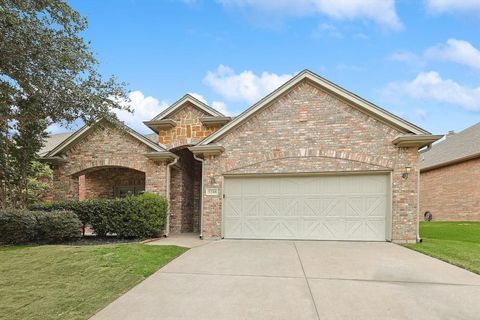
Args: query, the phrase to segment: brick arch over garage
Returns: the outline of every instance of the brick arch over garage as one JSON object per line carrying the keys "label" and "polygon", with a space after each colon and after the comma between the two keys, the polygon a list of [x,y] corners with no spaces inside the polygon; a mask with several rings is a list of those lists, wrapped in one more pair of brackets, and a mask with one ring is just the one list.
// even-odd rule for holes
{"label": "brick arch over garage", "polygon": [[284,166],[286,162],[296,163],[303,166],[301,169],[302,172],[310,166],[313,171],[317,171],[313,166],[317,164],[324,168],[335,170],[342,168],[346,170],[392,170],[394,165],[392,161],[381,157],[341,151],[317,149],[297,148],[299,149],[291,149],[287,150],[273,149],[247,157],[242,163],[227,163],[226,172],[231,173],[246,173],[250,171],[254,171],[258,172],[264,169],[272,170],[276,167],[293,167],[291,166]]}

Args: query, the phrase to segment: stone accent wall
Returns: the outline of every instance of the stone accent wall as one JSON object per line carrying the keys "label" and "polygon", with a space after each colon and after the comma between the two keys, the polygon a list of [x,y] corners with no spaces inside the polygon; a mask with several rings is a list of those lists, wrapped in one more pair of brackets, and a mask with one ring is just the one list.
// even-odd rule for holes
{"label": "stone accent wall", "polygon": [[75,145],[64,152],[63,156],[68,162],[54,166],[54,189],[52,193],[54,200],[73,199],[78,199],[78,177],[94,169],[118,167],[133,169],[145,173],[145,191],[166,196],[166,162],[161,162],[153,161],[145,157],[143,154],[154,151],[149,147],[129,134],[122,130],[113,126],[106,122],[103,122],[98,124],[84,137]]}
{"label": "stone accent wall", "polygon": [[421,172],[420,179],[420,209],[421,219],[426,211],[430,211],[433,216],[433,220],[460,221],[469,221],[480,220],[480,158],[467,161],[432,170]]}
{"label": "stone accent wall", "polygon": [[115,188],[121,186],[135,186],[140,189],[144,189],[145,183],[145,174],[146,173],[130,169],[122,168],[105,168],[88,172],[84,175],[85,179],[85,199],[106,198],[111,198],[115,196]]}
{"label": "stone accent wall", "polygon": [[177,125],[170,129],[159,130],[158,135],[160,144],[164,145],[168,149],[183,145],[192,145],[197,143],[214,132],[218,130],[221,126],[204,126],[200,120],[200,118],[205,117],[210,115],[200,110],[188,102],[187,103],[170,116],[167,119],[173,119]]}
{"label": "stone accent wall", "polygon": [[[417,148],[398,148],[392,144],[392,140],[401,132],[360,111],[339,98],[318,88],[304,80],[270,105],[230,132],[216,142],[225,148],[225,152],[218,157],[206,156],[204,176],[205,188],[217,188],[222,191],[223,174],[254,174],[274,172],[280,173],[349,171],[392,171],[392,240],[400,242],[411,242],[416,240],[418,193],[417,187],[419,163]],[[221,237],[222,203],[222,192],[217,196],[203,196],[204,206],[204,237]],[[408,179],[401,178],[407,167],[412,167]]]}

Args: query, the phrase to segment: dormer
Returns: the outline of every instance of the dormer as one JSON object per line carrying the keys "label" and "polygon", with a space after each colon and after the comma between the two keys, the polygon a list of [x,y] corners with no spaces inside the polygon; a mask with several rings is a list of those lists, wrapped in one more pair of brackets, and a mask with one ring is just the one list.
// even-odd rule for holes
{"label": "dormer", "polygon": [[158,142],[169,149],[184,145],[193,145],[207,137],[216,131],[232,119],[226,116],[197,99],[189,94],[187,94],[180,99],[151,120],[143,123],[158,134]]}

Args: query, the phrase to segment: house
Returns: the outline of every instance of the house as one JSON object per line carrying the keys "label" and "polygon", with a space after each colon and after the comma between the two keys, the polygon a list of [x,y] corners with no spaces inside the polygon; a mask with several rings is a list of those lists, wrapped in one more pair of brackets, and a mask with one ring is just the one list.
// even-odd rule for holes
{"label": "house", "polygon": [[474,220],[480,220],[480,122],[458,133],[449,132],[444,140],[434,144],[427,150],[421,153],[420,208],[420,213],[430,212],[434,220],[449,220],[453,221]]}
{"label": "house", "polygon": [[55,199],[108,197],[144,191],[165,195],[170,202],[166,233],[195,232],[205,238],[291,239],[354,240],[412,242],[417,239],[419,163],[418,149],[429,145],[440,138],[386,111],[309,71],[305,70],[233,119],[222,114],[189,95],[185,96],[145,124],[159,137],[154,141],[125,126],[115,126],[104,121],[82,128],[48,151],[43,157],[54,167]]}

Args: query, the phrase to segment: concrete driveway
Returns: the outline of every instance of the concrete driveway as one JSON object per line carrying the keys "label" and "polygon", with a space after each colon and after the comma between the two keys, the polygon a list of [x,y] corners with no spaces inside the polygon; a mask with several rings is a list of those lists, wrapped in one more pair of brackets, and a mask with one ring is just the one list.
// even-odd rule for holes
{"label": "concrete driveway", "polygon": [[194,248],[172,262],[98,313],[93,319],[226,319],[403,319],[478,319],[480,312],[480,276],[435,259],[391,243],[306,241],[272,241],[222,240]]}

